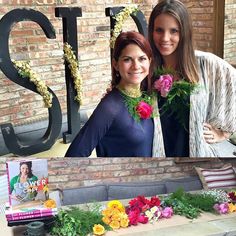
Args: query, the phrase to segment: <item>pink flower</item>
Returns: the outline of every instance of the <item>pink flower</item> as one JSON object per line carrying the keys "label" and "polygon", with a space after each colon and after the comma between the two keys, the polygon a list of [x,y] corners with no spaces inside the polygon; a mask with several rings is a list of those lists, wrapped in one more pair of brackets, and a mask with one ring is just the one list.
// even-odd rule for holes
{"label": "pink flower", "polygon": [[158,90],[161,94],[162,97],[166,97],[172,86],[173,82],[173,76],[172,76],[168,74],[164,75],[161,75],[158,80],[157,79],[154,83],[154,88]]}
{"label": "pink flower", "polygon": [[143,101],[140,101],[137,106],[136,109],[137,112],[140,117],[140,118],[145,119],[146,119],[150,118],[153,111],[153,107],[147,103]]}
{"label": "pink flower", "polygon": [[173,209],[170,207],[165,207],[162,211],[161,213],[161,217],[166,218],[170,218],[173,214]]}
{"label": "pink flower", "polygon": [[220,214],[224,214],[228,213],[229,209],[228,203],[227,202],[225,203],[216,204],[212,207]]}
{"label": "pink flower", "polygon": [[130,225],[137,225],[138,224],[138,220],[140,212],[135,210],[134,211],[130,211],[128,214],[129,222]]}
{"label": "pink flower", "polygon": [[138,220],[139,223],[146,224],[148,221],[148,217],[144,215],[139,215]]}

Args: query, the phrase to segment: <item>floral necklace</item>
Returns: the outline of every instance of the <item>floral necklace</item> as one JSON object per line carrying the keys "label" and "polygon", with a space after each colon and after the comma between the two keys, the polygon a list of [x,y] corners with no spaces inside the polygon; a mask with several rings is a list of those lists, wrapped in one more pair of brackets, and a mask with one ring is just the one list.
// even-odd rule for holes
{"label": "floral necklace", "polygon": [[154,117],[153,101],[152,96],[150,96],[144,92],[140,92],[142,91],[139,89],[129,89],[129,90],[122,88],[118,85],[116,88],[120,91],[124,99],[125,104],[130,114],[134,119],[135,121],[140,122],[140,119],[148,119]]}
{"label": "floral necklace", "polygon": [[180,123],[186,129],[185,122],[186,124],[186,113],[190,107],[190,103],[189,98],[192,93],[195,92],[198,85],[187,81],[183,78],[184,79],[177,79],[178,74],[174,69],[168,68],[159,67],[154,73],[155,77],[155,81],[153,85],[155,91],[157,91],[158,99],[165,98],[166,100],[164,104],[160,110],[160,115],[162,115],[168,111],[172,114],[175,113],[177,119]]}

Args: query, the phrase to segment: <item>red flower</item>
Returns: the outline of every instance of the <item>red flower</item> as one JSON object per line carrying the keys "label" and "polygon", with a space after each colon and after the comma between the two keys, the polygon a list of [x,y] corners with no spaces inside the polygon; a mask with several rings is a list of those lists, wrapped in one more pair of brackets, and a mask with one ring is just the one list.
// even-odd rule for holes
{"label": "red flower", "polygon": [[150,208],[154,207],[155,206],[159,207],[161,203],[160,199],[158,197],[154,196],[153,197],[152,196],[149,204]]}
{"label": "red flower", "polygon": [[141,223],[146,224],[148,221],[148,217],[145,216],[144,213],[146,210],[150,208],[150,201],[143,196],[137,196],[137,197],[131,200],[130,199],[129,205],[126,209],[126,212],[129,218],[130,224],[131,225],[136,225],[139,223]]}
{"label": "red flower", "polygon": [[140,101],[137,106],[136,109],[137,112],[140,118],[145,119],[146,119],[150,118],[153,111],[153,107],[147,103],[143,101]]}
{"label": "red flower", "polygon": [[229,192],[228,195],[231,200],[231,201],[235,202],[236,200],[236,192]]}

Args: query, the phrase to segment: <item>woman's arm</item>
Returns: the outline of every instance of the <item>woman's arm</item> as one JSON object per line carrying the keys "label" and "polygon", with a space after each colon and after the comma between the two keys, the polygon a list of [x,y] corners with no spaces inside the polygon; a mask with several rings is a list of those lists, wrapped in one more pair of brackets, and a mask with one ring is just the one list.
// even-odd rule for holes
{"label": "woman's arm", "polygon": [[92,152],[96,147],[101,139],[102,139],[110,127],[113,121],[114,114],[115,114],[119,103],[118,101],[114,101],[110,99],[104,98],[99,104],[89,119],[79,132],[72,142],[67,151],[65,155],[65,157],[86,157],[90,156]]}

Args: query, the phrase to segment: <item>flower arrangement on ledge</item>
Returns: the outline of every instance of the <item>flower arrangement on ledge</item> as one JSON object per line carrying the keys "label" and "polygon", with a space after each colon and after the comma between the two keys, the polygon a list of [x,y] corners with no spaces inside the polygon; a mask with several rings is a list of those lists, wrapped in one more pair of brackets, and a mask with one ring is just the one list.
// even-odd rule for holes
{"label": "flower arrangement on ledge", "polygon": [[140,196],[130,200],[128,206],[124,206],[119,200],[115,200],[109,201],[107,205],[103,206],[95,203],[88,205],[86,210],[81,209],[78,207],[73,207],[61,210],[55,219],[54,225],[51,230],[50,235],[66,236],[69,235],[74,236],[78,235],[82,236],[93,235],[105,235],[106,231],[113,230],[117,230],[121,228],[125,228],[142,224],[152,223],[162,220],[170,218],[174,215],[181,215],[191,219],[197,218],[203,211],[221,214],[227,214],[232,212],[236,212],[236,189],[228,192],[221,190],[203,190],[198,193],[191,193],[183,191],[183,189],[178,189],[178,190],[166,196],[161,197],[155,196],[148,198]]}
{"label": "flower arrangement on ledge", "polygon": [[36,73],[31,68],[29,64],[29,62],[23,61],[18,61],[12,60],[15,66],[18,71],[19,75],[23,78],[29,78],[30,81],[35,84],[36,88],[39,93],[43,98],[44,102],[46,108],[50,108],[52,105],[52,95],[48,90],[47,86],[44,81],[42,81]]}
{"label": "flower arrangement on ledge", "polygon": [[112,31],[112,35],[110,41],[110,47],[113,48],[114,48],[115,43],[116,39],[122,30],[123,25],[125,21],[131,14],[135,14],[138,10],[138,7],[136,6],[127,6],[115,16],[114,17],[114,18],[116,21],[114,28]]}
{"label": "flower arrangement on ledge", "polygon": [[77,93],[77,95],[75,98],[76,101],[80,104],[82,104],[82,78],[79,71],[79,64],[75,54],[74,53],[71,46],[67,43],[64,43],[63,52],[64,50],[64,57],[67,63],[71,73],[72,79],[73,77],[74,87]]}

